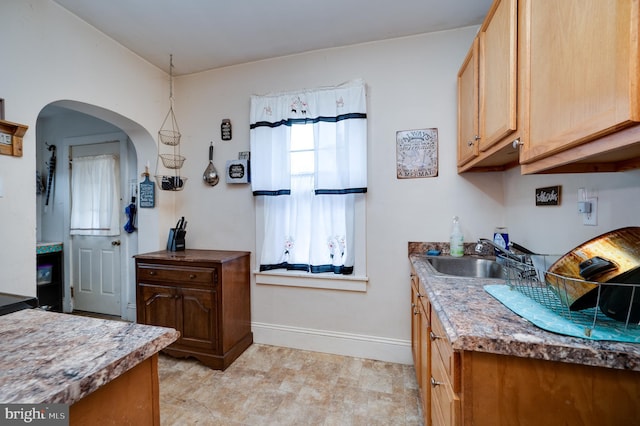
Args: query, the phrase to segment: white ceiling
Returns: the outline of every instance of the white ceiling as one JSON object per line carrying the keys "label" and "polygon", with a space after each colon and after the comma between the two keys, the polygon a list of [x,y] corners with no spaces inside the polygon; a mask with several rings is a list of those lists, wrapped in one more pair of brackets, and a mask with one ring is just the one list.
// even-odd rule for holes
{"label": "white ceiling", "polygon": [[58,4],[156,66],[169,72],[169,55],[173,53],[174,75],[190,74],[210,69],[313,50],[354,44],[480,24],[493,0],[202,0],[53,0]]}

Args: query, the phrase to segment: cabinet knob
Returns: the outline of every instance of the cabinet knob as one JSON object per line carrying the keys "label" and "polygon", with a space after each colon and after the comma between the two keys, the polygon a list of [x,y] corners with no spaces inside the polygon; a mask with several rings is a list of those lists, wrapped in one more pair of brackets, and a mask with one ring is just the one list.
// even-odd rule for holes
{"label": "cabinet knob", "polygon": [[190,279],[194,279],[196,278],[196,274],[190,274],[189,277]]}
{"label": "cabinet knob", "polygon": [[515,149],[519,148],[518,147],[523,145],[523,143],[519,137],[512,142],[512,147]]}
{"label": "cabinet knob", "polygon": [[156,275],[156,272],[154,271],[149,271],[149,275]]}
{"label": "cabinet knob", "polygon": [[441,382],[436,381],[434,377],[432,376],[431,375],[430,383],[432,388],[436,388],[438,386],[444,384]]}
{"label": "cabinet knob", "polygon": [[416,315],[420,313],[418,309],[416,308],[414,308],[413,314]]}
{"label": "cabinet knob", "polygon": [[441,338],[441,337],[434,334],[433,331],[431,331],[429,332],[430,340],[433,341],[434,341]]}
{"label": "cabinet knob", "polygon": [[468,147],[472,147],[474,143],[473,141],[469,140],[467,143],[467,145]]}

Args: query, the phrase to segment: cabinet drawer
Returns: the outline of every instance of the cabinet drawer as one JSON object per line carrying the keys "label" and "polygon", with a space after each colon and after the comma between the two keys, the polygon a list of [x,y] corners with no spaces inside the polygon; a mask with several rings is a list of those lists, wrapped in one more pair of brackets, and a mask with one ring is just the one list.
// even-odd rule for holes
{"label": "cabinet drawer", "polygon": [[217,274],[217,269],[213,268],[192,268],[186,267],[174,268],[165,266],[159,267],[155,265],[139,265],[137,269],[137,278],[139,282],[149,282],[166,283],[166,282],[190,284],[216,284],[218,279]]}
{"label": "cabinet drawer", "polygon": [[460,424],[461,413],[460,412],[460,400],[458,396],[454,391],[449,380],[447,368],[443,363],[441,358],[437,356],[432,356],[431,387],[431,398],[433,415],[436,419],[432,424],[452,425],[456,425]]}
{"label": "cabinet drawer", "polygon": [[437,315],[433,314],[431,320],[431,324],[432,330],[430,334],[432,353],[432,357],[435,358],[439,357],[445,372],[454,392],[460,392],[461,381],[460,378],[460,367],[459,354],[453,350],[442,325]]}

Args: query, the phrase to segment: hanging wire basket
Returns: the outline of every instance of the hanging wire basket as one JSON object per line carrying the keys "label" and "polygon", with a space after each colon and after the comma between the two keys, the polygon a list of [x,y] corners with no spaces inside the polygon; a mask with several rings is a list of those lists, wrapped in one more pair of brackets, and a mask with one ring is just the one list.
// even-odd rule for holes
{"label": "hanging wire basket", "polygon": [[161,159],[164,167],[171,169],[180,169],[183,165],[186,158],[184,156],[175,154],[159,154]]}
{"label": "hanging wire basket", "polygon": [[176,146],[180,143],[181,135],[178,126],[173,110],[171,106],[158,133],[160,142],[166,145],[172,146]]}
{"label": "hanging wire basket", "polygon": [[182,191],[186,182],[188,178],[181,176],[156,175],[155,175],[155,177],[157,184],[162,190],[173,191]]}

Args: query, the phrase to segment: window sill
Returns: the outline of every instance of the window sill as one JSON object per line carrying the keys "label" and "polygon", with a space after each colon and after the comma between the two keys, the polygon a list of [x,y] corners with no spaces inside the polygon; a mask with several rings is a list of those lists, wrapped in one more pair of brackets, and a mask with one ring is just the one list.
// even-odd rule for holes
{"label": "window sill", "polygon": [[312,274],[307,272],[293,271],[253,271],[256,279],[256,284],[265,285],[270,285],[294,287],[325,289],[360,292],[367,292],[368,276],[340,275],[330,273]]}

